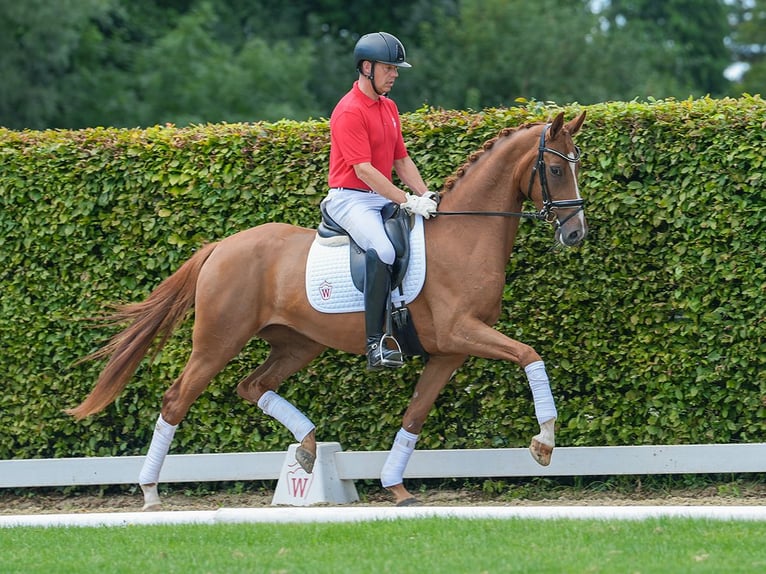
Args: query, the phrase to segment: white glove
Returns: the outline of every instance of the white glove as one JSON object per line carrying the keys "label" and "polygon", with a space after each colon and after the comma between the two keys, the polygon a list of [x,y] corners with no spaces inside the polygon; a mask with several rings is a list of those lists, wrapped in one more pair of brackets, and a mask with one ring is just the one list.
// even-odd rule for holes
{"label": "white glove", "polygon": [[431,199],[437,203],[438,206],[439,201],[439,197],[437,193],[432,191],[428,191],[422,195],[424,196],[422,197],[426,197]]}
{"label": "white glove", "polygon": [[408,213],[420,215],[426,219],[429,219],[433,214],[437,212],[437,203],[429,197],[410,194],[406,194],[407,201],[400,206]]}

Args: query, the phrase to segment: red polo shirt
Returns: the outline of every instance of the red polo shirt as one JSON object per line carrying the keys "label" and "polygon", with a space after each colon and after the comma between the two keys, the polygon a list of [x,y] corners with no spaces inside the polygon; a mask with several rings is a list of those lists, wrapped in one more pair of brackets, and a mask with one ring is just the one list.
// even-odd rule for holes
{"label": "red polo shirt", "polygon": [[338,102],[330,118],[331,142],[328,183],[330,188],[341,187],[368,189],[368,185],[356,177],[353,166],[360,163],[369,162],[392,182],[393,161],[407,156],[407,150],[403,140],[397,106],[391,99],[382,96],[374,100],[365,95],[358,86],[358,82],[354,82],[352,89]]}

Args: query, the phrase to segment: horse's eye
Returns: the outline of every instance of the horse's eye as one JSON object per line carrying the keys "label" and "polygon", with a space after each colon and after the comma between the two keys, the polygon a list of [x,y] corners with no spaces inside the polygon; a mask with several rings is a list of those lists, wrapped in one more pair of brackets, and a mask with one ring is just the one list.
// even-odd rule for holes
{"label": "horse's eye", "polygon": [[551,166],[550,169],[551,173],[555,176],[560,176],[562,175],[562,171],[561,167],[557,166]]}

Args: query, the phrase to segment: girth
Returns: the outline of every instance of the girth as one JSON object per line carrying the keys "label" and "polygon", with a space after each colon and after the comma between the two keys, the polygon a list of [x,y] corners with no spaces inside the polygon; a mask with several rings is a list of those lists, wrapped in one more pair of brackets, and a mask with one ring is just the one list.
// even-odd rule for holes
{"label": "girth", "polygon": [[[392,290],[400,286],[408,268],[410,256],[410,232],[413,222],[412,217],[394,203],[388,203],[381,211],[385,230],[395,250],[395,260],[391,269]],[[360,291],[364,292],[365,268],[365,252],[350,236],[326,211],[325,205],[321,202],[320,209],[322,220],[318,226],[317,233],[322,240],[331,240],[335,238],[347,238],[349,243],[350,267],[353,284]]]}

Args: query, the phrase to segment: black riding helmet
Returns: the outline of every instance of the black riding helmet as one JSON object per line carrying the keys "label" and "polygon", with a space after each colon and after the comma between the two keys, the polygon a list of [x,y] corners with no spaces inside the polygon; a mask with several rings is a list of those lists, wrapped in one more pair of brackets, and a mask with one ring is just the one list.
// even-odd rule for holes
{"label": "black riding helmet", "polygon": [[385,32],[378,32],[364,35],[357,42],[354,49],[354,57],[357,69],[361,72],[361,62],[365,60],[387,64],[405,68],[411,67],[411,65],[405,61],[406,54],[403,44],[394,36]]}

